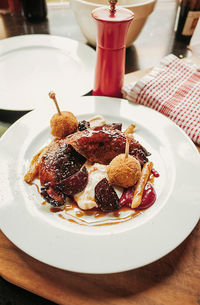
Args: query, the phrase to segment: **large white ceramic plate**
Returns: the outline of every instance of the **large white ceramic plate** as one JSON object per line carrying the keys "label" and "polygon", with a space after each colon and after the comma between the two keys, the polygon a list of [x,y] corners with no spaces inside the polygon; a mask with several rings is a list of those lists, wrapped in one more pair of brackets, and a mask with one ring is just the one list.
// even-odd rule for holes
{"label": "large white ceramic plate", "polygon": [[0,108],[6,110],[20,110],[24,111],[34,109],[44,103],[48,102],[48,91],[55,90],[59,99],[65,99],[69,102],[75,96],[81,96],[92,90],[93,84],[96,55],[95,51],[90,47],[68,38],[49,35],[39,35],[25,35],[4,39],[0,41]]}
{"label": "large white ceramic plate", "polygon": [[102,97],[83,97],[78,99],[74,98],[70,106],[61,105],[77,115],[79,119],[87,119],[96,114],[102,114],[108,122],[122,122],[125,129],[130,123],[136,123],[137,129],[135,136],[152,154],[150,158],[154,163],[154,167],[159,171],[160,176],[156,181],[157,200],[153,206],[128,222],[113,225],[96,227],[78,225],[61,218],[55,213],[51,213],[47,206],[42,205],[42,199],[36,190],[35,186],[31,186],[24,183],[23,179],[32,158],[50,139],[49,119],[55,111],[54,106],[50,103],[48,108],[35,110],[24,116],[7,131],[0,141],[0,166],[1,170],[0,179],[0,225],[2,230],[9,239],[21,249],[36,259],[53,266],[67,270],[89,273],[113,273],[136,268],[152,262],[162,257],[179,245],[190,233],[199,220],[200,194],[199,190],[200,172],[200,159],[199,154],[195,146],[182,130],[165,117],[158,113],[145,107],[131,104],[124,100]]}

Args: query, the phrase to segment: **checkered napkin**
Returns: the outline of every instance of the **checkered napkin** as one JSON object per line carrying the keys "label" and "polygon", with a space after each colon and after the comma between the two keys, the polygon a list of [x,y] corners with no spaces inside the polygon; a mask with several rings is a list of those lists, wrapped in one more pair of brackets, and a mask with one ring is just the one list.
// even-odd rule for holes
{"label": "checkered napkin", "polygon": [[171,54],[161,60],[160,65],[152,70],[152,71],[136,82],[123,87],[122,91],[123,97],[133,102],[155,109],[173,120],[177,125],[183,129],[186,133],[196,144],[200,145],[200,70],[198,66],[193,63],[188,63],[184,62],[175,56]]}

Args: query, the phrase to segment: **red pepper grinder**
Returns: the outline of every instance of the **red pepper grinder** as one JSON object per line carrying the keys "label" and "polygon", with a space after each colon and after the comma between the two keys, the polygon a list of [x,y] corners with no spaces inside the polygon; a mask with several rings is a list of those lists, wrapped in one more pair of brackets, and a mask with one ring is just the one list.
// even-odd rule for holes
{"label": "red pepper grinder", "polygon": [[122,88],[125,70],[125,60],[126,38],[127,32],[130,24],[133,19],[134,15],[130,10],[123,8],[116,8],[117,0],[109,0],[110,6],[102,7],[96,9],[92,11],[92,16],[97,22],[97,57],[93,95],[101,96],[120,97],[122,96],[121,92],[121,88]]}

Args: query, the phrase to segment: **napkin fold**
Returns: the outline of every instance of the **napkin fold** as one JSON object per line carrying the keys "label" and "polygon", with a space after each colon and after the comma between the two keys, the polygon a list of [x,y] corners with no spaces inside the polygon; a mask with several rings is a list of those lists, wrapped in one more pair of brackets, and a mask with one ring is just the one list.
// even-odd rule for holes
{"label": "napkin fold", "polygon": [[186,133],[196,144],[200,145],[200,70],[199,66],[192,62],[184,62],[173,54],[170,54],[162,59],[157,67],[154,68],[147,74],[138,81],[125,85],[122,89],[123,98],[127,99],[132,102],[152,108],[158,111],[173,120],[177,125],[183,129]]}

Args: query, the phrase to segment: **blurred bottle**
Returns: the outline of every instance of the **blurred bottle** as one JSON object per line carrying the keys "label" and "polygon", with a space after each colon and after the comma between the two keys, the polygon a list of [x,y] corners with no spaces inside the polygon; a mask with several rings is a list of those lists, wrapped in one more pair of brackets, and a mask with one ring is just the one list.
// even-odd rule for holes
{"label": "blurred bottle", "polygon": [[176,39],[183,42],[187,44],[189,44],[199,19],[200,15],[200,0],[182,0],[180,6],[180,11],[177,28],[176,33]]}
{"label": "blurred bottle", "polygon": [[9,8],[8,1],[6,0],[0,0],[0,9],[8,9]]}
{"label": "blurred bottle", "polygon": [[46,1],[44,0],[21,0],[22,2],[22,4],[24,15],[27,19],[28,20],[32,22],[38,22],[43,21],[46,19],[47,15],[47,8]]}
{"label": "blurred bottle", "polygon": [[21,12],[21,5],[20,0],[8,0],[9,9],[11,13],[20,12]]}

